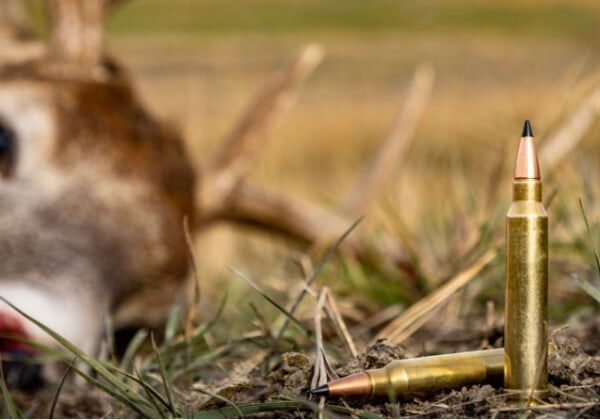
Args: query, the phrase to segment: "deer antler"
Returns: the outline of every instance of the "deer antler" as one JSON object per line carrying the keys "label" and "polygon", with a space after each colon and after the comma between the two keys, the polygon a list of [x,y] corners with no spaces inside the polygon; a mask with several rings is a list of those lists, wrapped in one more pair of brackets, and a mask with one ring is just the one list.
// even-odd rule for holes
{"label": "deer antler", "polygon": [[20,39],[27,38],[32,34],[27,23],[26,14],[23,8],[23,0],[3,0],[0,3],[0,38],[11,38]]}
{"label": "deer antler", "polygon": [[[224,206],[219,212],[213,213],[213,219],[205,219],[200,222],[204,225],[217,221],[226,221],[254,226],[270,232],[279,234],[304,244],[311,245],[325,243],[329,244],[352,224],[352,219],[336,213],[314,203],[281,195],[244,183],[239,185]],[[353,232],[338,248],[343,254],[355,257],[366,263],[371,263],[375,260],[385,259],[391,264],[406,274],[411,283],[405,285],[405,292],[415,298],[422,295],[420,288],[420,274],[412,258],[406,251],[402,243],[391,235],[383,234],[377,241],[370,241],[361,230]]]}
{"label": "deer antler", "polygon": [[540,151],[540,160],[544,166],[545,170],[552,170],[560,163],[579,142],[595,121],[600,112],[600,86],[597,85],[571,113],[566,119],[563,124],[548,136]]}
{"label": "deer antler", "polygon": [[70,68],[79,68],[83,70],[91,70],[101,63],[103,56],[104,34],[104,19],[106,8],[110,1],[106,0],[49,0],[50,24],[51,29],[50,44],[50,54],[54,60],[63,64],[68,64]]}
{"label": "deer antler", "polygon": [[27,61],[34,58],[38,58],[43,55],[43,44],[33,39],[33,34],[28,24],[27,15],[25,8],[25,1],[21,0],[0,0],[0,63],[2,64]]}
{"label": "deer antler", "polygon": [[350,214],[358,215],[365,213],[378,194],[384,189],[386,182],[393,178],[389,175],[401,165],[405,154],[411,143],[419,121],[426,107],[434,81],[434,71],[430,65],[420,65],[416,71],[403,108],[398,115],[387,138],[382,144],[372,163],[367,167],[354,188],[346,199],[345,208]]}
{"label": "deer antler", "polygon": [[[198,223],[205,226],[219,220],[253,225],[265,230],[281,234],[302,243],[313,245],[331,241],[351,224],[357,210],[355,204],[347,211],[337,212],[306,201],[275,194],[248,184],[244,180],[264,145],[264,138],[259,137],[275,120],[275,115],[290,105],[292,94],[320,61],[322,54],[319,48],[311,46],[304,49],[297,59],[284,71],[271,81],[257,96],[243,115],[208,170],[202,186]],[[366,176],[359,181],[355,191],[362,191],[372,185],[373,178],[378,179],[389,172],[392,162],[387,155],[399,158],[412,138],[416,124],[424,108],[430,92],[434,72],[428,67],[419,67],[405,106],[377,157],[365,172]],[[420,295],[417,285],[420,275],[413,260],[399,240],[390,235],[384,235],[374,243],[359,231],[352,234],[339,249],[364,261],[371,260],[374,254],[379,254],[408,275],[414,282],[406,287],[416,296]],[[374,192],[367,198],[372,199],[377,196]]]}
{"label": "deer antler", "polygon": [[265,134],[283,112],[290,108],[301,85],[317,66],[322,59],[323,51],[319,46],[309,45],[302,50],[297,58],[285,69],[270,80],[257,94],[238,121],[211,163],[206,174],[207,179],[203,187],[202,195],[205,204],[216,208],[221,207],[238,184],[240,184],[251,169],[265,143]]}

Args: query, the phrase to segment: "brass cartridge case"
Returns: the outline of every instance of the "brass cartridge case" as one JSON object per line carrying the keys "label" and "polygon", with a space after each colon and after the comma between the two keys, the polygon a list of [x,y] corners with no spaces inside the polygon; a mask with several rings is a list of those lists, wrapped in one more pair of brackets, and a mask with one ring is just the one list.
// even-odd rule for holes
{"label": "brass cartridge case", "polygon": [[539,179],[515,179],[513,186],[513,202],[507,215],[506,224],[506,273],[505,330],[504,340],[505,352],[505,365],[504,382],[505,390],[513,394],[512,399],[524,401],[543,396],[547,390],[548,375],[547,368],[548,345],[547,330],[548,294],[548,218],[542,202],[542,185]]}
{"label": "brass cartridge case", "polygon": [[382,368],[369,370],[330,382],[328,386],[328,395],[346,398],[385,397],[392,399],[422,395],[438,391],[475,384],[495,383],[501,384],[504,371],[504,349],[493,349],[400,360],[394,361]]}

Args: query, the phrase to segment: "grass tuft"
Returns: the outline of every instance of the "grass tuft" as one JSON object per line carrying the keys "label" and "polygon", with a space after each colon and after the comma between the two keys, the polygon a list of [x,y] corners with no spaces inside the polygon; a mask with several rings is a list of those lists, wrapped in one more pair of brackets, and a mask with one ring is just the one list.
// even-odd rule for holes
{"label": "grass tuft", "polygon": [[3,411],[2,416],[5,418],[21,418],[21,414],[16,406],[8,389],[6,384],[3,370],[2,365],[2,361],[0,357],[0,389],[2,394],[3,402]]}
{"label": "grass tuft", "polygon": [[[583,202],[581,198],[579,198],[579,204],[580,208],[584,221],[590,239],[595,260],[596,266],[598,273],[598,277],[600,280],[600,257],[593,233],[588,219],[584,207]],[[579,284],[581,288],[599,303],[600,303],[600,288],[587,280],[579,278]]]}

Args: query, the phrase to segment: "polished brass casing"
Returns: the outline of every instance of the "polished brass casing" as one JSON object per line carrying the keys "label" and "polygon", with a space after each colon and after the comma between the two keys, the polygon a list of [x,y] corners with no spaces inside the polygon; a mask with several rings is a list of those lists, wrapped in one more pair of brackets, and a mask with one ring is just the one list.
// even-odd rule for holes
{"label": "polished brass casing", "polygon": [[505,365],[504,382],[505,390],[513,395],[514,399],[524,401],[543,396],[547,390],[548,375],[547,370],[548,343],[547,332],[548,290],[548,218],[542,202],[542,186],[539,179],[515,179],[513,186],[513,202],[507,215],[506,224],[506,287],[504,344],[505,348]]}
{"label": "polished brass casing", "polygon": [[475,384],[497,383],[501,384],[504,371],[504,349],[493,349],[408,359],[394,361],[383,368],[366,371],[371,380],[372,391],[370,395],[395,398],[415,396],[433,392]]}

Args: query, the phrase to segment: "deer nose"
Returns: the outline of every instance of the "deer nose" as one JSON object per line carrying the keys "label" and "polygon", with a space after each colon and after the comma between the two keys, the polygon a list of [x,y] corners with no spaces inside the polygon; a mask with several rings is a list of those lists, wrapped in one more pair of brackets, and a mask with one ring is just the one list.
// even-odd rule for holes
{"label": "deer nose", "polygon": [[17,337],[27,337],[22,321],[13,314],[0,310],[0,351],[2,363],[1,364],[6,384],[10,387],[26,391],[34,391],[40,388],[44,385],[43,372],[42,366],[34,360],[34,352],[24,343],[18,340]]}
{"label": "deer nose", "polygon": [[7,386],[11,388],[29,392],[35,391],[44,386],[45,382],[43,375],[42,365],[35,362],[32,357],[34,355],[29,351],[21,349],[15,349],[2,353],[2,368]]}

